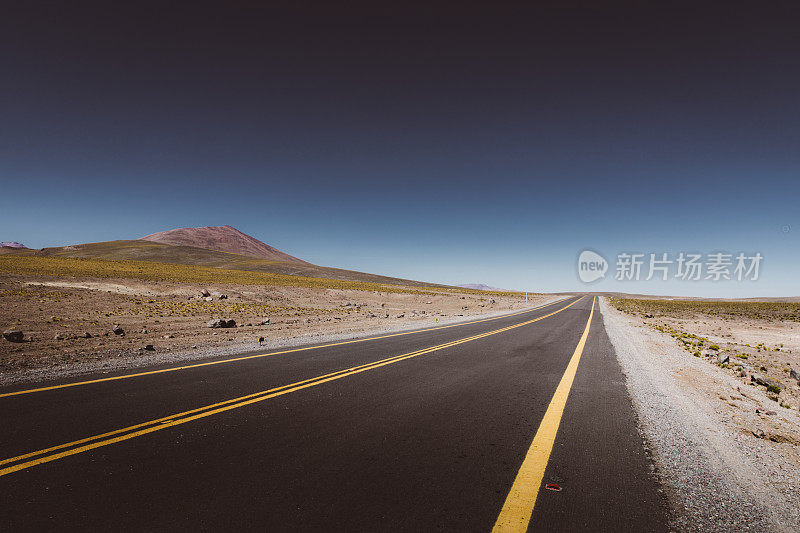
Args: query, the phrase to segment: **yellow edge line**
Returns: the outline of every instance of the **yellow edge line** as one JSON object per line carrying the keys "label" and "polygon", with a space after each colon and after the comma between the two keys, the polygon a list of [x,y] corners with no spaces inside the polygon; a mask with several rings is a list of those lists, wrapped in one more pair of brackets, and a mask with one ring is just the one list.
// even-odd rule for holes
{"label": "yellow edge line", "polygon": [[380,339],[413,334],[461,326],[506,318],[533,311],[565,301],[572,297],[569,297],[533,308],[500,316],[448,325],[407,332],[402,332],[320,345],[297,348],[262,354],[258,354],[202,363],[123,375],[50,386],[36,388],[0,394],[0,398],[8,397],[45,391],[73,387],[96,383],[126,379],[156,374],[229,363],[296,352],[344,345]]}
{"label": "yellow edge line", "polygon": [[[345,377],[435,351],[510,330],[542,320],[561,312],[584,298],[580,297],[562,308],[543,316],[517,324],[447,343],[365,364],[267,390],[156,419],[124,428],[10,458],[0,461],[0,465],[18,461],[80,444],[85,445],[35,459],[0,470],[2,476],[37,465],[105,446],[233,409]],[[109,439],[90,442],[113,435],[120,435]]]}
{"label": "yellow edge line", "polygon": [[496,533],[504,532],[526,532],[528,528],[543,478],[560,424],[566,404],[588,336],[594,311],[596,296],[592,302],[592,308],[584,331],[554,394],[514,481],[492,531]]}

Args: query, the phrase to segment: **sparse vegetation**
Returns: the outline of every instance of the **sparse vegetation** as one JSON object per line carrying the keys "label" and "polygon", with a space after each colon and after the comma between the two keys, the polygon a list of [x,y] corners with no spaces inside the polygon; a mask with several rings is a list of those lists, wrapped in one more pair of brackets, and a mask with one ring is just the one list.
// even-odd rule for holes
{"label": "sparse vegetation", "polygon": [[[750,384],[748,377],[759,373],[764,377],[768,376],[776,383],[769,385],[761,381],[771,399],[778,401],[783,395],[795,402],[798,396],[794,379],[789,376],[793,367],[785,357],[793,358],[792,349],[786,347],[782,342],[770,344],[734,336],[745,328],[753,335],[762,330],[768,330],[773,338],[776,330],[791,330],[797,326],[790,323],[800,320],[800,303],[784,302],[744,302],[610,298],[610,303],[620,311],[643,318],[647,325],[674,338],[693,356],[706,359],[710,363],[730,370]],[[697,334],[701,332],[710,336],[714,341]],[[695,333],[684,331],[691,328]],[[777,385],[782,381],[783,387]],[[776,375],[781,379],[775,380]]]}
{"label": "sparse vegetation", "polygon": [[358,290],[431,295],[451,293],[479,294],[483,296],[499,295],[525,297],[518,293],[492,292],[429,286],[409,287],[376,283],[309,277],[239,270],[144,261],[54,257],[23,255],[0,256],[0,273],[33,276],[85,277],[98,278],[122,278],[155,281],[182,282],[204,284],[274,285],[279,286]]}
{"label": "sparse vegetation", "polygon": [[624,298],[611,298],[613,305],[619,310],[633,314],[649,314],[673,317],[683,316],[689,313],[696,313],[726,319],[738,319],[742,318],[772,321],[788,320],[800,322],[800,303],[792,302],[755,302],[733,301],[679,300],[636,299]]}

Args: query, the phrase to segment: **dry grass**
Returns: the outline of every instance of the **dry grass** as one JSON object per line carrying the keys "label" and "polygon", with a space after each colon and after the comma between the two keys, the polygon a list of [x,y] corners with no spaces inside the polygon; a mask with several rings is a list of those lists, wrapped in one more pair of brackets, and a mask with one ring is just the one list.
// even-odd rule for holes
{"label": "dry grass", "polygon": [[645,324],[674,338],[684,350],[696,357],[702,358],[747,380],[747,374],[758,373],[780,382],[782,387],[767,386],[768,396],[785,407],[794,407],[800,399],[797,382],[790,377],[791,368],[797,368],[798,359],[790,346],[796,347],[794,339],[795,322],[800,321],[800,303],[784,302],[698,301],[610,298],[610,303],[620,311],[643,318]]}
{"label": "dry grass", "polygon": [[752,319],[772,321],[791,321],[800,322],[800,303],[784,302],[701,301],[691,300],[663,300],[612,298],[611,303],[619,310],[633,314],[649,314],[676,317],[681,317],[690,314],[699,314],[724,319]]}
{"label": "dry grass", "polygon": [[502,295],[524,297],[518,293],[493,292],[429,286],[409,287],[376,283],[279,274],[145,261],[55,257],[23,255],[0,255],[0,273],[13,275],[94,278],[115,278],[203,284],[228,284],[343,289],[397,293],[436,295],[446,293],[478,294],[482,296]]}

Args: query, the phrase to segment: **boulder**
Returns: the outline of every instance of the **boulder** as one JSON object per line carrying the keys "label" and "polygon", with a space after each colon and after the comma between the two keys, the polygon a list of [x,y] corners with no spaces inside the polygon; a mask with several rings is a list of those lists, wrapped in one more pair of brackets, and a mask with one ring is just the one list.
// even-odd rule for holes
{"label": "boulder", "polygon": [[721,353],[717,355],[717,361],[719,364],[723,364],[729,362],[729,356],[730,355]]}
{"label": "boulder", "polygon": [[119,324],[114,324],[112,327],[112,332],[117,335],[124,336],[125,334],[124,330],[123,330]]}
{"label": "boulder", "polygon": [[2,335],[4,339],[10,342],[23,342],[24,338],[24,335],[22,331],[11,328],[4,331]]}
{"label": "boulder", "polygon": [[783,389],[783,385],[775,379],[769,378],[756,373],[751,375],[751,381],[756,383],[765,387],[775,387],[779,389]]}
{"label": "boulder", "polygon": [[233,319],[228,320],[224,319],[213,319],[207,322],[207,327],[212,328],[232,328],[236,327],[236,323]]}
{"label": "boulder", "polygon": [[208,297],[212,295],[208,289],[202,289],[201,291],[201,295],[204,297]]}
{"label": "boulder", "polygon": [[800,384],[800,373],[793,369],[791,369],[790,372],[790,377],[795,380]]}

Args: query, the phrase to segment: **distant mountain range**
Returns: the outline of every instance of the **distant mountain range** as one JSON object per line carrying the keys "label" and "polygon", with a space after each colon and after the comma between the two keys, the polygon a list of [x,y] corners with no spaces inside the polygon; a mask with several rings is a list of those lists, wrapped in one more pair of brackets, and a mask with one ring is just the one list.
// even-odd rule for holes
{"label": "distant mountain range", "polygon": [[25,248],[27,247],[18,242],[0,242],[0,247],[7,248]]}
{"label": "distant mountain range", "polygon": [[476,283],[472,283],[470,284],[461,284],[456,286],[463,288],[471,289],[475,290],[492,291],[508,291],[508,289],[503,289],[490,286],[484,284]]}

